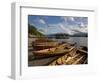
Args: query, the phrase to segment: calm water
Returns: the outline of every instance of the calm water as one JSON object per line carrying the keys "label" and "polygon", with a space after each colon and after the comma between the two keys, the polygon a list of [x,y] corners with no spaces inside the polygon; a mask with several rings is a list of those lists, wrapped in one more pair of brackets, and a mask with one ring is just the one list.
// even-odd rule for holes
{"label": "calm water", "polygon": [[54,39],[54,40],[67,42],[71,43],[75,43],[76,42],[78,46],[87,46],[89,44],[87,43],[88,41],[87,37],[70,37],[67,39]]}

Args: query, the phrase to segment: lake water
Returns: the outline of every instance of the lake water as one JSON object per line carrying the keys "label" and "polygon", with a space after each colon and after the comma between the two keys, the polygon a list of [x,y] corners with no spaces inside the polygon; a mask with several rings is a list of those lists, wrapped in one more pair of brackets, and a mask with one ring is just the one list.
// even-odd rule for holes
{"label": "lake water", "polygon": [[88,45],[87,41],[88,43],[88,38],[86,37],[70,37],[67,39],[53,39],[59,41],[59,42],[64,41],[65,42],[72,43],[72,44],[76,42],[78,46],[87,46]]}

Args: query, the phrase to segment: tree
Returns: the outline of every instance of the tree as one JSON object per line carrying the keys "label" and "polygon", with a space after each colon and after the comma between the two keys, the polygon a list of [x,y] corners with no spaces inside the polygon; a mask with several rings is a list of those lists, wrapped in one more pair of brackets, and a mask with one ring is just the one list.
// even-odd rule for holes
{"label": "tree", "polygon": [[41,32],[37,31],[36,27],[32,25],[28,24],[28,33],[34,35],[39,36],[43,36],[43,34]]}

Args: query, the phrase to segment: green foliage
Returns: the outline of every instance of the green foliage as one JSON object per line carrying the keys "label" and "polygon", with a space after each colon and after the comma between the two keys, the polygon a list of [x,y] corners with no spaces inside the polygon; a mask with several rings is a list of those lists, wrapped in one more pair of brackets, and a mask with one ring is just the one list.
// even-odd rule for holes
{"label": "green foliage", "polygon": [[43,36],[43,34],[41,32],[37,31],[36,27],[32,25],[28,24],[28,33],[39,37],[39,36]]}

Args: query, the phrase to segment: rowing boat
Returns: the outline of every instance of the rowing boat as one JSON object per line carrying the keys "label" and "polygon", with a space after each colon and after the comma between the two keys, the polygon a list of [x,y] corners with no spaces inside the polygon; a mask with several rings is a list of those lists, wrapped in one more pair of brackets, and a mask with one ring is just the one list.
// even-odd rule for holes
{"label": "rowing boat", "polygon": [[61,56],[57,59],[50,63],[49,66],[56,65],[68,65],[75,64],[73,65],[80,64],[86,64],[87,62],[87,55],[86,51],[79,49],[74,48],[73,50],[68,53],[64,54],[66,55]]}
{"label": "rowing boat", "polygon": [[70,49],[66,48],[66,45],[65,47],[66,44],[63,44],[57,47],[47,49],[35,51],[33,51],[33,54],[35,58],[40,58],[54,56],[63,55],[72,50],[74,47],[68,48]]}
{"label": "rowing boat", "polygon": [[57,46],[60,45],[58,42],[34,42],[36,43],[32,43],[33,49],[36,50],[41,50],[49,48],[52,48]]}

